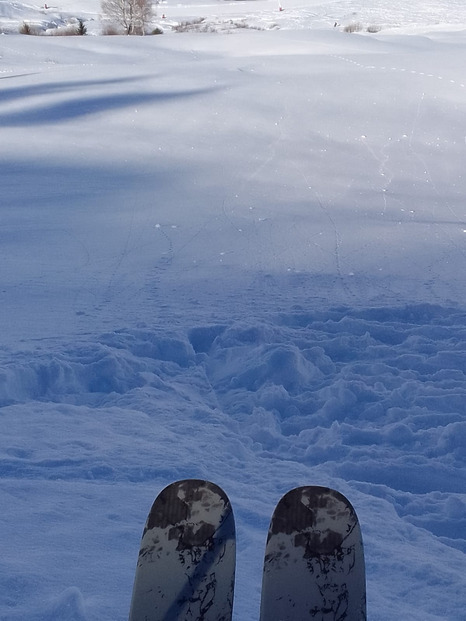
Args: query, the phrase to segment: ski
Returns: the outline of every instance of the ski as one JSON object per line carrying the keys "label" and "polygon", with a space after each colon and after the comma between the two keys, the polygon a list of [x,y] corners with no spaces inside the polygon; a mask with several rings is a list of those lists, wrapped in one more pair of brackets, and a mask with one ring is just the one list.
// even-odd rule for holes
{"label": "ski", "polygon": [[356,513],[349,501],[341,493],[325,487],[310,486],[293,489],[279,501],[272,517],[268,534],[264,563],[260,621],[366,621],[366,599],[364,554],[360,527]]}
{"label": "ski", "polygon": [[235,568],[235,524],[230,502],[223,490],[214,484],[204,480],[184,480],[173,483],[164,489],[155,500],[149,513],[142,537],[137,565],[130,610],[129,621],[230,621],[232,616]]}

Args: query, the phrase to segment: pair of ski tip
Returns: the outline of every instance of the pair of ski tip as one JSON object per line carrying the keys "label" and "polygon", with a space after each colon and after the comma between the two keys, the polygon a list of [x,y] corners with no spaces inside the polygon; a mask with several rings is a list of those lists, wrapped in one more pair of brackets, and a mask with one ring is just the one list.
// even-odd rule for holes
{"label": "pair of ski tip", "polygon": [[[158,495],[151,508],[144,528],[135,576],[129,621],[232,621],[236,557],[235,525],[231,504],[225,492],[212,482],[196,479],[187,479],[170,484]],[[281,499],[273,512],[268,532],[264,559],[260,615],[260,621],[366,621],[366,597],[364,556],[360,526],[354,507],[341,493],[327,487],[305,486],[290,490]]]}

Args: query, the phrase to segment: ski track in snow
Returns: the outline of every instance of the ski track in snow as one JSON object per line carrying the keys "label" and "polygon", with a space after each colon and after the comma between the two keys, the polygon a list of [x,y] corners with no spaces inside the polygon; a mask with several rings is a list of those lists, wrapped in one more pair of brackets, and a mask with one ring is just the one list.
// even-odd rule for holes
{"label": "ski track in snow", "polygon": [[336,55],[335,58],[363,69],[378,71],[408,73],[414,76],[426,77],[430,79],[445,80],[450,84],[459,86],[461,88],[465,88],[465,84],[454,79],[449,79],[442,75],[436,75],[422,71],[418,71],[413,69],[408,69],[404,67],[392,67],[363,64],[354,59]]}
{"label": "ski track in snow", "polygon": [[[0,348],[0,621],[122,621],[127,618],[139,542],[146,514],[156,494],[173,479],[206,477],[221,485],[230,496],[238,526],[238,564],[234,618],[243,621],[258,619],[263,554],[269,518],[281,494],[298,485],[328,485],[346,494],[359,513],[367,563],[369,620],[463,621],[466,602],[466,308],[464,75],[466,11],[463,2],[423,3],[320,1],[284,3],[283,13],[267,2],[162,5],[167,14],[165,37],[0,37],[1,259],[2,344]],[[0,28],[11,34],[23,20],[60,27],[78,10],[71,0],[52,10],[0,0]],[[170,23],[202,16],[211,33],[172,34]],[[98,34],[98,3],[88,0],[79,7],[92,34]],[[360,21],[364,36],[343,33],[344,26]],[[368,35],[365,28],[380,25],[380,34]]]}

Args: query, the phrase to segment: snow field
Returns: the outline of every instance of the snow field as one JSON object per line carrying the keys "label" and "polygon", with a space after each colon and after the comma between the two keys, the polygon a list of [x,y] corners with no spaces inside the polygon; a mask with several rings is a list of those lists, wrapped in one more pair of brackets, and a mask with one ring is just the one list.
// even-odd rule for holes
{"label": "snow field", "polygon": [[[170,33],[157,37],[30,37],[8,34],[0,37],[1,334],[0,365],[0,621],[121,621],[127,617],[139,541],[146,514],[156,494],[175,478],[202,477],[222,485],[232,500],[239,534],[235,621],[258,619],[262,559],[268,522],[275,503],[291,487],[308,484],[330,485],[348,496],[360,516],[366,552],[370,620],[463,621],[465,605],[466,504],[465,485],[466,298],[465,283],[465,10],[462,2],[431,3],[321,2],[287,4],[282,14],[269,2],[162,5],[172,23],[203,15],[216,33]],[[0,25],[12,33],[25,17],[42,19],[42,10],[0,1]],[[77,6],[68,0],[46,19],[82,13],[91,32],[98,34],[98,3]],[[353,22],[383,25],[379,34],[347,34],[342,27]],[[228,28],[230,19],[264,29]]]}

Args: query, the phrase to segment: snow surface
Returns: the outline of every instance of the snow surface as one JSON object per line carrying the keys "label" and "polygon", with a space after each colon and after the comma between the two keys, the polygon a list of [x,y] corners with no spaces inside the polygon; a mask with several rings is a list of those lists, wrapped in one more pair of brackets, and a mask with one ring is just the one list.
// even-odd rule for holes
{"label": "snow surface", "polygon": [[[0,0],[0,75],[1,343],[0,396],[0,621],[121,621],[127,618],[139,542],[145,517],[155,495],[175,478],[202,477],[222,485],[232,500],[239,534],[235,621],[258,619],[262,558],[269,518],[276,502],[291,487],[306,484],[329,485],[348,495],[360,515],[366,551],[369,620],[463,621],[466,607],[466,172],[466,4],[461,0],[395,2],[354,0],[283,2],[284,12],[273,1],[160,4],[157,21],[167,34],[150,37],[100,37],[99,2],[66,0],[51,9]],[[92,37],[21,36],[16,33],[25,20],[49,32],[81,17]],[[193,22],[186,33],[173,31],[183,20]],[[350,35],[343,28],[358,23],[361,31]]]}

